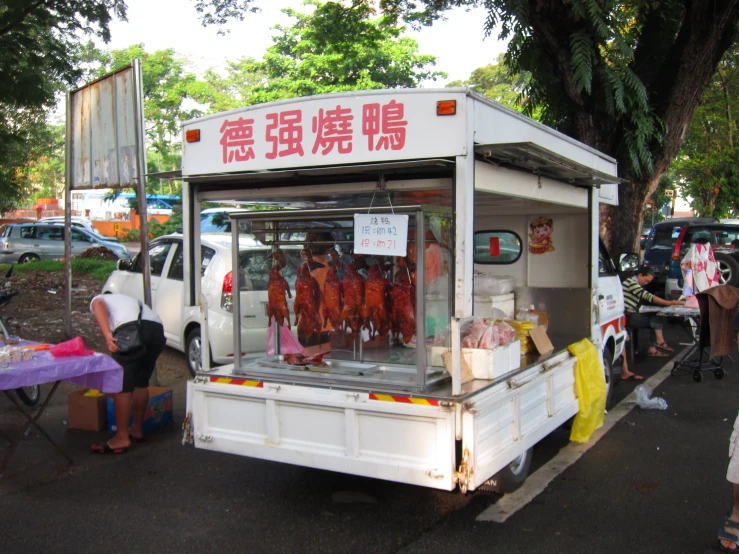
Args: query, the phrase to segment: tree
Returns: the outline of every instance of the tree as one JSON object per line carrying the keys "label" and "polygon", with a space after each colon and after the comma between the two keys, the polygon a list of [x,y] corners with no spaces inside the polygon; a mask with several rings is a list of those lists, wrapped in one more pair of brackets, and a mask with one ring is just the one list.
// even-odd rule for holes
{"label": "tree", "polygon": [[[704,90],[724,53],[735,41],[739,11],[739,1],[709,2],[690,2],[667,0],[662,2],[573,0],[568,2],[486,0],[489,11],[486,25],[489,32],[498,24],[502,25],[501,38],[510,38],[507,59],[512,71],[530,71],[532,76],[526,91],[530,110],[542,107],[542,121],[618,159],[620,175],[628,181],[619,190],[620,208],[606,208],[605,220],[611,232],[610,242],[614,252],[635,251],[647,198],[654,191],[678,152],[687,126]],[[470,3],[424,0],[424,5],[435,13],[451,4]]]}
{"label": "tree", "polygon": [[125,20],[125,3],[120,0],[5,0],[0,7],[0,209],[7,210],[19,200],[28,183],[29,162],[44,153],[44,148],[53,149],[46,125],[45,114],[55,103],[55,95],[66,87],[74,86],[81,73],[78,67],[80,36],[95,35],[106,41],[110,38],[108,26],[113,15]]}
{"label": "tree", "polygon": [[247,101],[251,104],[285,98],[348,90],[417,86],[425,80],[432,80],[446,75],[429,68],[436,62],[434,56],[417,54],[418,45],[415,40],[402,36],[403,28],[395,25],[393,18],[383,17],[372,19],[375,10],[365,5],[346,7],[337,2],[322,3],[317,0],[306,0],[305,4],[316,7],[312,14],[303,14],[290,9],[283,10],[297,21],[290,27],[276,27],[278,32],[264,57],[264,61],[244,65],[245,70],[254,74],[264,74],[267,78],[265,83],[253,89]]}
{"label": "tree", "polygon": [[682,196],[691,199],[691,207],[702,217],[726,217],[739,206],[739,139],[737,132],[739,109],[739,47],[735,44],[725,55],[711,81],[702,96],[700,105],[695,112],[679,155],[671,167],[671,172],[682,185]]}
{"label": "tree", "polygon": [[24,191],[24,196],[35,200],[40,197],[55,198],[59,199],[63,198],[65,179],[65,125],[46,125],[44,131],[44,139],[39,145],[28,165],[28,172],[27,185]]}
{"label": "tree", "polygon": [[242,57],[235,61],[227,61],[226,76],[223,77],[213,69],[208,69],[203,76],[206,86],[196,98],[198,102],[208,105],[208,112],[217,112],[229,110],[249,104],[249,98],[254,88],[267,83],[267,74],[256,70],[256,60],[249,57]]}
{"label": "tree", "polygon": [[530,73],[526,72],[519,74],[511,72],[505,63],[503,53],[497,57],[496,63],[475,69],[466,81],[454,81],[447,83],[446,87],[453,87],[466,86],[481,94],[495,101],[517,110],[521,111],[525,109],[526,101],[524,90],[528,85],[530,78]]}
{"label": "tree", "polygon": [[[486,32],[490,33],[501,24],[500,38],[510,38],[506,59],[511,70],[517,73],[529,71],[532,77],[526,88],[528,114],[540,108],[543,122],[617,159],[620,174],[628,182],[620,188],[620,208],[605,208],[604,219],[609,230],[619,230],[607,237],[614,252],[636,251],[638,232],[648,197],[657,187],[679,150],[692,116],[725,51],[735,42],[739,17],[739,0],[707,1],[665,0],[659,2],[598,0],[572,0],[564,3],[544,0],[378,0],[352,0],[351,7],[360,9],[376,3],[388,18],[402,18],[416,25],[429,25],[454,6],[483,6],[487,9]],[[259,4],[250,0],[203,0],[225,18],[230,10],[253,9]]]}
{"label": "tree", "polygon": [[[129,64],[133,58],[141,59],[144,97],[144,114],[148,156],[147,165],[150,172],[176,169],[180,166],[181,150],[180,126],[182,121],[193,118],[203,113],[198,108],[186,109],[185,100],[189,98],[199,98],[203,96],[208,87],[203,81],[199,81],[194,72],[188,71],[189,61],[179,55],[172,49],[159,50],[152,53],[147,52],[143,43],[119,50],[98,52],[98,75],[102,75]],[[158,192],[162,184],[156,179],[149,179],[149,190]],[[170,194],[177,194],[171,182],[167,182]]]}

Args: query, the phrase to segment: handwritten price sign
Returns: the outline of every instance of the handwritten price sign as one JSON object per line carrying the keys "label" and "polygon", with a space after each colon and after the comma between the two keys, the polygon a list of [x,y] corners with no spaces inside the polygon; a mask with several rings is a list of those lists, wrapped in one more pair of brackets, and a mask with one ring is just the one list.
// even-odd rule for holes
{"label": "handwritten price sign", "polygon": [[408,222],[408,215],[374,214],[354,214],[354,252],[358,254],[393,256],[406,256],[407,252]]}

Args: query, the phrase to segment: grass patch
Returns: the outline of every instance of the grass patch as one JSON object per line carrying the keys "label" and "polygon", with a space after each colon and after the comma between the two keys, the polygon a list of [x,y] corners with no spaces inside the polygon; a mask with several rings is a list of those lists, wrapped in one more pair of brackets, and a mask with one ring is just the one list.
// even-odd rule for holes
{"label": "grass patch", "polygon": [[[85,259],[72,259],[72,274],[83,274],[102,283],[106,281],[111,272],[115,270],[117,262],[105,260]],[[40,260],[24,264],[15,264],[14,272],[22,273],[30,271],[64,272],[64,261],[54,260]],[[0,264],[0,274],[5,274],[11,266],[8,264]]]}

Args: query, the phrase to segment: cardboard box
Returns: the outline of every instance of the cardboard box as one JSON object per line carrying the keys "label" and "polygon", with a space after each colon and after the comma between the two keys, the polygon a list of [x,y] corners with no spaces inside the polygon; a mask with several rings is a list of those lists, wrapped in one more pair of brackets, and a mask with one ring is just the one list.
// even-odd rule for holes
{"label": "cardboard box", "polygon": [[[143,424],[143,432],[146,434],[173,422],[173,391],[164,387],[149,386],[149,402]],[[113,405],[113,398],[108,398],[107,408],[108,420],[108,431],[114,434],[117,430],[117,426],[115,421]],[[132,415],[130,422],[134,421]]]}
{"label": "cardboard box", "polygon": [[100,431],[105,429],[107,416],[106,411],[106,396],[83,396],[88,389],[79,389],[68,394],[68,427],[71,429],[77,429],[93,431]]}

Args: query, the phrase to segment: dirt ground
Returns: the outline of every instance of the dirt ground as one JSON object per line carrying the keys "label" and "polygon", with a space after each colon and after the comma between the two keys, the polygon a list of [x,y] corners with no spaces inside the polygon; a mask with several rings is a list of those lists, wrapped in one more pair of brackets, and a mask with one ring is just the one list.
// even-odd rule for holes
{"label": "dirt ground", "polygon": [[[72,286],[72,336],[68,337],[65,332],[65,300],[64,275],[60,272],[24,272],[15,272],[10,281],[10,288],[19,292],[9,303],[0,307],[0,314],[4,318],[11,333],[25,339],[55,344],[76,336],[82,337],[86,347],[104,353],[108,353],[105,343],[89,307],[90,300],[101,291],[102,283],[82,275],[73,275]],[[157,361],[157,373],[160,384],[169,385],[185,378],[188,374],[183,354],[167,347]]]}

